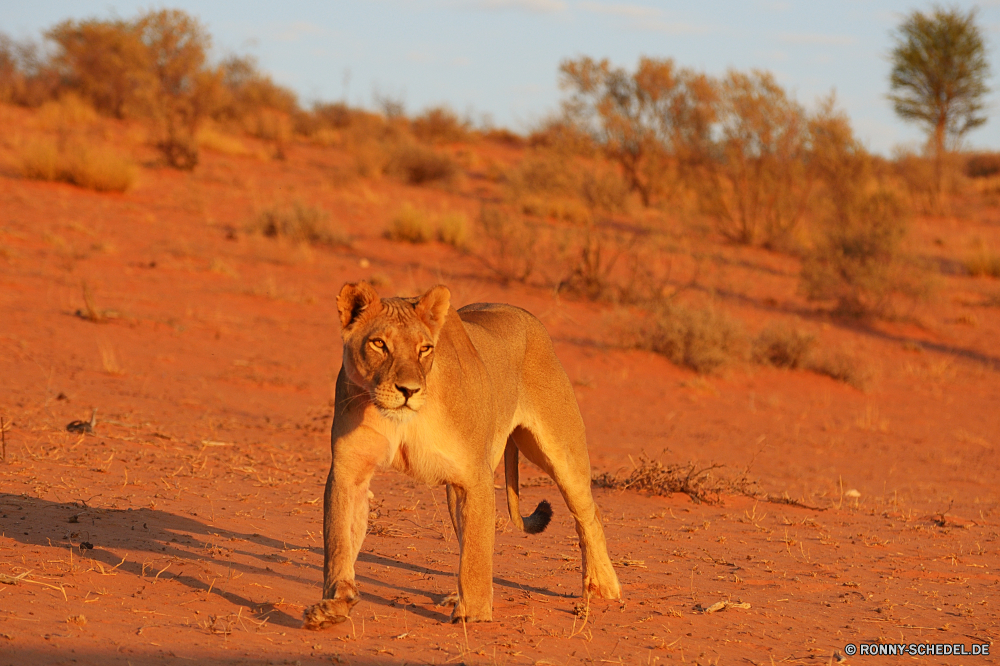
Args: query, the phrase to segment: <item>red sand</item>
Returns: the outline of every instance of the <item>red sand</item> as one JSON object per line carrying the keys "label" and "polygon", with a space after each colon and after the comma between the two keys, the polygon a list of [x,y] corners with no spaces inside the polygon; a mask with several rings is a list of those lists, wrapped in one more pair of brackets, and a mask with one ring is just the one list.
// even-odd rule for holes
{"label": "red sand", "polygon": [[[721,305],[757,329],[770,319],[798,319],[827,345],[847,344],[872,366],[876,379],[868,393],[811,373],[740,367],[705,379],[651,354],[607,348],[606,306],[557,299],[544,288],[498,285],[478,260],[441,245],[411,246],[382,240],[380,230],[401,199],[476,212],[474,177],[452,192],[344,178],[341,154],[294,146],[285,164],[210,155],[193,175],[145,167],[140,184],[126,195],[107,195],[0,174],[0,414],[9,426],[0,474],[0,574],[22,581],[0,586],[0,664],[321,664],[827,663],[850,642],[988,644],[996,654],[1000,597],[998,337],[1000,310],[979,305],[994,282],[942,277],[938,297],[906,323],[862,327],[817,315],[796,296],[794,259],[717,244],[705,283],[720,293]],[[574,614],[580,587],[579,552],[569,516],[554,486],[528,482],[523,504],[551,498],[556,518],[542,536],[513,533],[499,489],[493,624],[447,625],[448,610],[434,604],[454,589],[457,551],[441,489],[423,487],[392,471],[375,477],[376,516],[357,567],[363,599],[348,623],[317,633],[300,630],[301,610],[319,598],[322,569],[320,494],[328,465],[332,389],[341,353],[334,298],[343,282],[377,275],[392,280],[391,292],[412,293],[440,281],[452,286],[455,304],[499,300],[528,308],[548,326],[581,401],[595,472],[627,470],[642,452],[666,462],[721,463],[736,476],[746,470],[772,497],[784,494],[816,509],[726,495],[720,504],[597,489],[611,552],[624,587],[625,603],[595,601],[585,621]],[[228,240],[257,204],[296,197],[324,205],[358,237],[350,251],[306,250],[240,234]],[[911,239],[917,246],[959,248],[971,232],[998,235],[995,209],[966,220],[920,220]],[[107,322],[82,319],[84,281]],[[87,418],[98,408],[94,435],[66,433],[67,422]],[[992,657],[920,657],[927,663],[993,663]],[[703,613],[719,600],[748,605]]]}

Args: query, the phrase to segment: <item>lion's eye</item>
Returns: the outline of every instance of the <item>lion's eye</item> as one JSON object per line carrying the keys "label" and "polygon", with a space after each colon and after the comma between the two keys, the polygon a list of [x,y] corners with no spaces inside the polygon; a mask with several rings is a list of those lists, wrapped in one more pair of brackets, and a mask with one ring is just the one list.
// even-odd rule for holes
{"label": "lion's eye", "polygon": [[420,348],[420,353],[421,355],[425,355],[429,353],[433,350],[433,347],[429,345],[425,345]]}
{"label": "lion's eye", "polygon": [[376,349],[382,351],[386,351],[386,345],[384,341],[380,339],[371,339],[370,344]]}

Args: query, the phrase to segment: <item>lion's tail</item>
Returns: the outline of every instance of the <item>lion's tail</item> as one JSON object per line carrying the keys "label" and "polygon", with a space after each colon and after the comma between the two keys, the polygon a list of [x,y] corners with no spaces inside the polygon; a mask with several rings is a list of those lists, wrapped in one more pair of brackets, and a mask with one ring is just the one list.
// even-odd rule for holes
{"label": "lion's tail", "polygon": [[536,534],[545,530],[551,520],[552,514],[552,508],[548,500],[542,500],[531,515],[522,518],[519,512],[519,480],[518,461],[519,451],[511,435],[507,440],[504,456],[507,500],[510,517],[517,528],[529,534]]}

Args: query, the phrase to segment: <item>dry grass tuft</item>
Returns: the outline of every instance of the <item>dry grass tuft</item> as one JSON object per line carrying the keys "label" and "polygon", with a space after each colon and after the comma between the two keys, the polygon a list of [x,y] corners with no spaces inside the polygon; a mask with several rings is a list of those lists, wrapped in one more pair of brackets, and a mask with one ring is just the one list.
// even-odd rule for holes
{"label": "dry grass tuft", "polygon": [[436,107],[427,110],[421,115],[413,119],[411,126],[414,135],[420,140],[433,143],[449,143],[465,141],[470,138],[470,129],[468,123],[464,122],[452,111],[445,107]]}
{"label": "dry grass tuft", "polygon": [[389,156],[385,171],[400,178],[411,185],[422,185],[434,183],[442,183],[446,184],[452,182],[458,174],[458,166],[452,158],[431,148],[419,144],[403,143],[396,147]]}
{"label": "dry grass tuft", "polygon": [[637,466],[633,461],[634,468],[629,474],[612,474],[607,472],[593,477],[592,482],[595,487],[619,490],[635,490],[647,492],[653,495],[667,495],[675,493],[684,493],[696,502],[714,504],[719,502],[721,493],[730,485],[712,474],[713,470],[721,469],[721,465],[710,465],[701,469],[691,461],[685,465],[674,464],[666,465],[642,455]]}
{"label": "dry grass tuft", "polygon": [[71,142],[61,151],[54,140],[48,139],[39,139],[25,145],[20,152],[21,172],[24,177],[37,180],[66,182],[85,188],[103,192],[115,191],[124,192],[134,184],[138,171],[132,161],[104,146],[96,146],[80,141]]}
{"label": "dry grass tuft", "polygon": [[420,209],[409,203],[405,203],[390,221],[385,233],[386,237],[392,240],[414,243],[426,243],[434,238],[434,223],[427,211]]}
{"label": "dry grass tuft", "polygon": [[196,136],[197,145],[202,148],[219,153],[232,156],[246,156],[253,155],[254,151],[250,150],[239,138],[222,132],[210,126],[205,126],[199,130]]}
{"label": "dry grass tuft", "polygon": [[841,350],[835,350],[823,354],[808,361],[808,370],[845,383],[858,389],[864,391],[868,389],[874,377],[873,369],[856,356]]}
{"label": "dry grass tuft", "polygon": [[748,339],[740,322],[711,307],[693,307],[671,302],[660,303],[644,320],[633,320],[633,328],[622,332],[627,346],[648,350],[665,356],[675,364],[689,368],[699,373],[711,373],[734,361],[745,360],[748,356]]}
{"label": "dry grass tuft", "polygon": [[815,336],[802,332],[784,324],[772,324],[765,328],[754,340],[752,346],[752,359],[757,363],[777,367],[795,369],[805,366],[810,353],[815,343]]}
{"label": "dry grass tuft", "polygon": [[971,276],[987,276],[995,278],[1000,278],[1000,255],[992,251],[983,242],[978,242],[973,251],[964,262],[964,266]]}
{"label": "dry grass tuft", "polygon": [[465,250],[470,246],[471,234],[470,224],[467,216],[461,212],[455,211],[443,214],[438,220],[436,236],[438,240],[459,249]]}
{"label": "dry grass tuft", "polygon": [[483,241],[482,261],[504,282],[516,281],[525,282],[533,273],[536,258],[535,245],[538,238],[537,228],[527,224],[521,216],[511,214],[501,208],[484,206],[481,211],[479,219],[479,226]]}
{"label": "dry grass tuft", "polygon": [[330,221],[329,213],[319,207],[307,205],[300,201],[295,201],[289,206],[275,205],[259,211],[251,222],[247,223],[246,230],[250,233],[258,233],[271,238],[280,238],[311,245],[350,246],[350,238],[344,230]]}
{"label": "dry grass tuft", "polygon": [[453,211],[439,215],[435,215],[426,210],[418,208],[410,203],[405,203],[390,221],[384,235],[391,240],[415,243],[425,243],[435,239],[463,250],[468,248],[470,241],[470,230],[467,216],[463,212]]}

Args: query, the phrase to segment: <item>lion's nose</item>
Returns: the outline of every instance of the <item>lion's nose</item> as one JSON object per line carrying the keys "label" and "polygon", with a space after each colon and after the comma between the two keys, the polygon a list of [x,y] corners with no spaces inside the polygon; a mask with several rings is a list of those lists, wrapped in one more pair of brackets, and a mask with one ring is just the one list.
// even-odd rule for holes
{"label": "lion's nose", "polygon": [[403,395],[406,400],[410,399],[414,395],[420,391],[420,386],[405,386],[396,384],[396,389]]}

